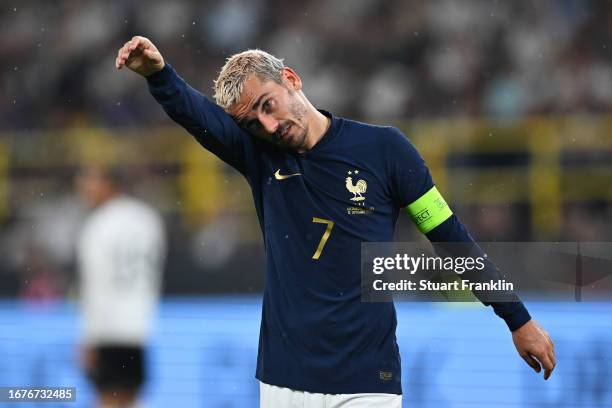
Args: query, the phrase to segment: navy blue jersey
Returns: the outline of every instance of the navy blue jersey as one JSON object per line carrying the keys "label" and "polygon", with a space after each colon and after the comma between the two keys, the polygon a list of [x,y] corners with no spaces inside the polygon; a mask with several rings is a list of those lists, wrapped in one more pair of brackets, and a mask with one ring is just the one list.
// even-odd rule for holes
{"label": "navy blue jersey", "polygon": [[[393,303],[361,303],[360,251],[362,242],[392,242],[395,225],[400,209],[415,201],[434,186],[425,163],[409,140],[395,128],[375,126],[333,116],[323,111],[332,121],[328,131],[311,150],[301,153],[284,150],[246,133],[218,106],[187,85],[167,63],[164,69],[148,78],[150,91],[171,118],[188,130],[200,144],[242,173],[249,182],[264,238],[267,264],[256,378],[268,384],[316,393],[401,393],[400,357],[395,335],[396,317]],[[471,242],[469,234],[454,215],[426,235],[433,241]],[[511,328],[520,326],[530,318],[522,303],[499,304],[495,311],[503,317]]]}

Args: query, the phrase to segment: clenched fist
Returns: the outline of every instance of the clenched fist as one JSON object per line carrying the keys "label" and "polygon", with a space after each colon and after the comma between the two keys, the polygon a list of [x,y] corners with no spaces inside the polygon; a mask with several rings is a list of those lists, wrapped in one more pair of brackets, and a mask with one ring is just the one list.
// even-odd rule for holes
{"label": "clenched fist", "polygon": [[159,71],[164,67],[164,61],[162,55],[151,41],[144,37],[138,36],[134,36],[131,40],[125,43],[123,47],[119,49],[115,64],[117,69],[121,69],[125,65],[131,70],[143,76],[147,76]]}

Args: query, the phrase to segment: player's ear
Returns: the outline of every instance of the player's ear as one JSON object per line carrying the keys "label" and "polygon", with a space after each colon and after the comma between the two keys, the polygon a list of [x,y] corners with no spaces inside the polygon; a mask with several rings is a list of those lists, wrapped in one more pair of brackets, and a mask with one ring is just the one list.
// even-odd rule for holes
{"label": "player's ear", "polygon": [[298,91],[302,89],[302,83],[301,79],[295,71],[288,67],[284,67],[281,72],[282,78],[284,83],[291,89],[295,91]]}

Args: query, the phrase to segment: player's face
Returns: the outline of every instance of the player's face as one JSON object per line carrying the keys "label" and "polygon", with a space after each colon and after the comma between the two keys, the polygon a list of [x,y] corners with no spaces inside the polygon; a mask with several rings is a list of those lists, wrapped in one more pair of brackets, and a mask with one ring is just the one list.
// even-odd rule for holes
{"label": "player's face", "polygon": [[81,170],[78,175],[76,181],[78,191],[85,201],[92,207],[96,207],[104,202],[112,192],[112,187],[101,170],[95,167],[88,167]]}
{"label": "player's face", "polygon": [[289,68],[284,68],[283,73],[283,83],[279,84],[273,81],[262,82],[257,76],[253,75],[245,82],[240,101],[231,108],[229,112],[241,127],[251,134],[284,148],[295,150],[301,150],[305,144],[306,138],[308,132],[307,109],[305,98],[301,92],[301,82],[298,76]]}

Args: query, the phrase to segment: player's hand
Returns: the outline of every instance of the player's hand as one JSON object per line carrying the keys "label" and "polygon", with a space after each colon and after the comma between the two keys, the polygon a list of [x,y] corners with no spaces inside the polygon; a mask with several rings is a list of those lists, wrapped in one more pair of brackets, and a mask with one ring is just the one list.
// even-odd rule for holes
{"label": "player's hand", "polygon": [[82,345],[79,349],[78,359],[81,365],[85,371],[89,371],[95,366],[97,358],[96,352],[94,348],[90,346],[86,345]]}
{"label": "player's hand", "polygon": [[554,350],[554,345],[547,332],[533,320],[531,320],[512,333],[512,338],[515,346],[519,354],[526,362],[530,366],[538,373],[544,368],[544,379],[547,380],[550,376],[556,365],[556,358]]}
{"label": "player's hand", "polygon": [[125,43],[123,47],[119,49],[115,63],[117,69],[121,69],[125,65],[131,70],[143,76],[147,76],[159,71],[164,67],[164,61],[162,55],[151,41],[144,37],[138,36],[134,36],[131,40]]}

